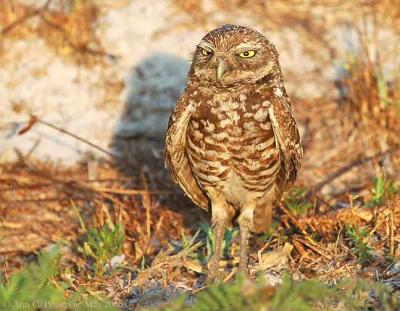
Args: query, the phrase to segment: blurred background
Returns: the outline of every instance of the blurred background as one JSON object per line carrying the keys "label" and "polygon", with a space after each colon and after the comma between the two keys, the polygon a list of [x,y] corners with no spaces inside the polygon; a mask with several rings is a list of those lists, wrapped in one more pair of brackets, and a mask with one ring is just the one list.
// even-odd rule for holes
{"label": "blurred background", "polygon": [[[305,161],[296,185],[301,190],[296,199],[309,200],[311,217],[355,205],[361,207],[374,198],[378,190],[397,189],[400,178],[400,0],[326,0],[322,1],[304,0],[146,0],[0,0],[0,214],[2,218],[0,230],[0,263],[7,264],[6,275],[26,264],[31,255],[62,240],[71,262],[79,266],[88,255],[76,250],[86,235],[88,227],[101,228],[122,223],[125,229],[125,241],[122,247],[125,264],[133,269],[152,264],[155,255],[184,234],[193,234],[201,221],[208,221],[207,215],[194,207],[171,182],[163,164],[163,141],[169,115],[183,88],[195,46],[208,31],[227,23],[249,26],[263,33],[277,47],[288,93],[301,131],[305,152]],[[392,255],[396,250],[397,240],[391,249]],[[77,284],[85,276],[75,276]],[[327,233],[335,235],[337,228]],[[129,297],[129,290],[122,286]]]}

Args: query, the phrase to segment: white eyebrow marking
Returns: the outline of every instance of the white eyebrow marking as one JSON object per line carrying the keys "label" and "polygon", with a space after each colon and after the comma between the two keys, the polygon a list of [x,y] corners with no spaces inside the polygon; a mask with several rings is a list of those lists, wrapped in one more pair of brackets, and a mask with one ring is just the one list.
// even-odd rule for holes
{"label": "white eyebrow marking", "polygon": [[198,45],[198,46],[207,50],[207,49],[212,50],[214,50],[214,47],[207,42],[203,41],[201,41]]}
{"label": "white eyebrow marking", "polygon": [[235,45],[235,49],[240,50],[255,50],[261,47],[260,46],[259,44],[251,44],[244,42],[245,43],[241,43],[236,46]]}
{"label": "white eyebrow marking", "polygon": [[239,49],[244,48],[249,48],[249,49],[253,47],[247,43],[240,43],[240,44],[235,47],[235,48]]}

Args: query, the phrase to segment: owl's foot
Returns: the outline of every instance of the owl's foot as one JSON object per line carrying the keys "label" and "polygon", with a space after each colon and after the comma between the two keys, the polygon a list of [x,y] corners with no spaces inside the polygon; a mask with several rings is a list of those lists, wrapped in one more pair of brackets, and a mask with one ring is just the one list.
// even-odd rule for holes
{"label": "owl's foot", "polygon": [[213,267],[213,265],[211,265],[209,270],[208,271],[207,279],[206,280],[206,284],[209,285],[222,281],[223,277],[222,273],[219,270],[218,264],[216,267]]}

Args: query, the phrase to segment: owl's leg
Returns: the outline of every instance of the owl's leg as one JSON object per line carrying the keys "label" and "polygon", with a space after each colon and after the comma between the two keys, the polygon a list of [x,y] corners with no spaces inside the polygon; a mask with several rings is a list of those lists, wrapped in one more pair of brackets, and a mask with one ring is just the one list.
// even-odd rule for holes
{"label": "owl's leg", "polygon": [[224,237],[225,228],[230,220],[229,212],[229,208],[224,198],[215,191],[210,191],[209,193],[211,200],[212,222],[214,226],[215,242],[214,251],[209,263],[209,267],[207,279],[207,283],[211,283],[216,280],[220,278],[219,261],[222,255],[222,245]]}
{"label": "owl's leg", "polygon": [[224,220],[220,219],[215,223],[215,227],[214,231],[215,235],[215,245],[214,252],[210,260],[208,275],[207,279],[207,283],[210,283],[220,278],[219,263],[219,261],[222,255],[222,245],[224,237],[224,233],[226,225],[226,223]]}
{"label": "owl's leg", "polygon": [[239,217],[238,220],[240,231],[240,251],[239,266],[239,270],[246,275],[247,275],[248,255],[248,244],[250,232],[250,228],[252,227],[252,210],[248,209],[249,210],[244,210]]}

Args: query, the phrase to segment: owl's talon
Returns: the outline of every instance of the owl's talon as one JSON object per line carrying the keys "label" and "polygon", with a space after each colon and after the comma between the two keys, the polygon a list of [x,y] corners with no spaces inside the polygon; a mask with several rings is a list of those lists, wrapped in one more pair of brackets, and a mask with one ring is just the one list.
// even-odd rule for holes
{"label": "owl's talon", "polygon": [[209,285],[210,285],[221,282],[223,280],[223,276],[221,272],[220,271],[213,273],[209,272],[206,280],[206,284]]}

